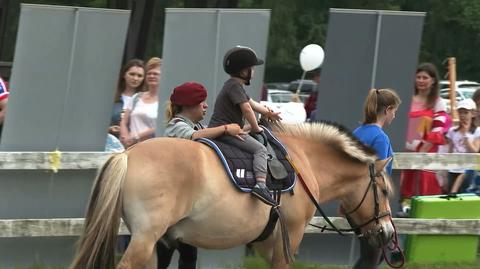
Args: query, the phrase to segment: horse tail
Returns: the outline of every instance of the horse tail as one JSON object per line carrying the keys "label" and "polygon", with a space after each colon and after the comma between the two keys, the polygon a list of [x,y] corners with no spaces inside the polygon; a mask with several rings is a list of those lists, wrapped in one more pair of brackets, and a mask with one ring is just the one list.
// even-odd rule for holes
{"label": "horse tail", "polygon": [[115,250],[117,235],[119,229],[122,210],[122,187],[127,171],[127,164],[128,156],[124,152],[110,157],[101,169],[95,180],[89,201],[82,234],[79,240],[76,255],[69,269],[95,269],[114,268],[115,264]]}

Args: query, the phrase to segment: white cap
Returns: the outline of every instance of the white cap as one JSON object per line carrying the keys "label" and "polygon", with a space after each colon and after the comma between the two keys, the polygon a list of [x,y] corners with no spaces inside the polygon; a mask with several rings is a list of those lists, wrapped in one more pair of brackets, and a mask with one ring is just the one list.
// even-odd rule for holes
{"label": "white cap", "polygon": [[475,103],[472,99],[468,98],[470,99],[465,99],[458,102],[457,105],[456,109],[459,110],[457,109],[463,108],[469,110],[476,110],[476,108],[477,108]]}

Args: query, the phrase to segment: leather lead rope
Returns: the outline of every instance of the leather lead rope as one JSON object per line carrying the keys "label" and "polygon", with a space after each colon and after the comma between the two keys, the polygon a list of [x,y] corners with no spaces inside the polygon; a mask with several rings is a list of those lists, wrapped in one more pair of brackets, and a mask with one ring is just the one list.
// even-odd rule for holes
{"label": "leather lead rope", "polygon": [[[390,218],[390,221],[394,229],[394,236],[392,240],[392,247],[388,246],[382,248],[382,251],[383,257],[388,266],[395,269],[402,268],[405,262],[405,257],[402,249],[400,248],[397,233],[396,228],[393,222],[392,218]],[[400,258],[399,264],[395,265],[390,258],[390,261],[387,256],[387,250],[391,252],[395,251],[399,252]]]}

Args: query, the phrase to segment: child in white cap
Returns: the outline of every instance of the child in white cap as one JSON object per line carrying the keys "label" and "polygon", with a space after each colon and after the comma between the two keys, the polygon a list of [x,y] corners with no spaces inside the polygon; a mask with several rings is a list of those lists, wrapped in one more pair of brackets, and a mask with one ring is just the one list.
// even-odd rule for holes
{"label": "child in white cap", "polygon": [[[475,153],[479,151],[480,145],[480,128],[476,126],[473,120],[475,116],[476,106],[475,102],[471,99],[466,99],[458,102],[456,109],[459,117],[459,125],[451,128],[446,135],[449,140],[449,152],[458,153]],[[449,182],[452,183],[461,175],[466,171],[463,169],[453,169],[449,171]],[[456,182],[455,186],[452,186],[451,192],[463,191],[464,188],[461,188],[461,183]]]}

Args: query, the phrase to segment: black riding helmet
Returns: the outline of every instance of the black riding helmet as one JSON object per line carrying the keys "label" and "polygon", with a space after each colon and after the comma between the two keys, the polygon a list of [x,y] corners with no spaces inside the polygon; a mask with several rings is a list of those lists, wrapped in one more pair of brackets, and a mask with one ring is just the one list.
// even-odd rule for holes
{"label": "black riding helmet", "polygon": [[240,46],[236,46],[228,51],[225,55],[223,63],[225,72],[231,75],[236,75],[245,68],[263,64],[265,62],[258,58],[254,50],[248,47]]}

